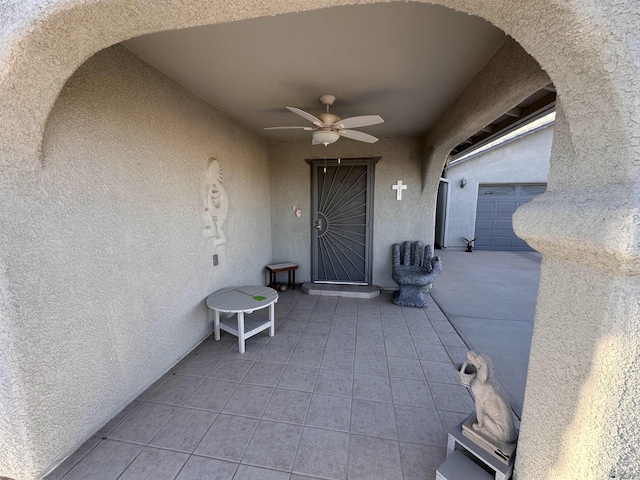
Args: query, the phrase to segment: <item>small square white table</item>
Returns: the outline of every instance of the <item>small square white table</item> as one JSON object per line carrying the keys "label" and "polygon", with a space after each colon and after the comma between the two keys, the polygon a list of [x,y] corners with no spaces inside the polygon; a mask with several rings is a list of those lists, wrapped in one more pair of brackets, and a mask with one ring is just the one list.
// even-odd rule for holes
{"label": "small square white table", "polygon": [[[463,420],[448,433],[448,439],[446,459],[444,463],[440,465],[436,471],[436,480],[456,480],[460,479],[471,480],[508,480],[512,478],[514,462],[513,456],[507,465],[498,460],[492,455],[462,433]],[[486,470],[479,466],[482,465],[493,473],[489,474]],[[465,451],[467,455],[462,454],[459,450]]]}
{"label": "small square white table", "polygon": [[[220,329],[238,337],[239,349],[240,354],[245,352],[245,340],[254,335],[269,328],[269,336],[274,336],[275,330],[275,318],[274,305],[278,300],[278,294],[273,288],[250,285],[224,288],[215,292],[207,297],[206,304],[214,313],[214,337],[217,342],[220,338]],[[255,311],[269,306],[269,319],[252,317],[245,318],[245,314],[250,314]],[[236,313],[238,322],[234,322],[232,318],[220,320],[220,312]]]}

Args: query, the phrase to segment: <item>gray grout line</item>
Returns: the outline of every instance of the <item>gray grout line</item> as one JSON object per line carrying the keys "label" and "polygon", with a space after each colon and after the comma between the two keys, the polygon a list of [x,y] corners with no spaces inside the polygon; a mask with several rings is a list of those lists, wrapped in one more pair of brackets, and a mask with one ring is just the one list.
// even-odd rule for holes
{"label": "gray grout line", "polygon": [[355,319],[356,317],[356,342],[355,346],[356,352],[354,352],[354,372],[352,373],[351,396],[350,395],[351,403],[349,425],[349,431],[347,439],[347,456],[346,473],[348,479],[349,473],[349,467],[351,460],[352,455],[351,454],[351,425],[353,418],[353,387],[355,376],[355,357],[357,350],[358,319],[359,301],[357,301],[356,304]]}
{"label": "gray grout line", "polygon": [[[77,465],[103,441],[104,439],[100,437],[96,437],[92,435],[91,437],[84,442],[81,446],[92,438],[94,438],[97,440],[96,444],[92,447],[83,455],[68,468],[61,478],[62,479]],[[58,468],[59,468],[66,459],[65,459],[55,468],[49,472],[47,474],[44,478],[54,472]],[[76,452],[74,451],[72,455]]]}
{"label": "gray grout line", "polygon": [[[163,424],[160,428],[151,438],[146,444],[138,443],[132,441],[116,440],[112,441],[119,441],[123,443],[126,443],[138,445],[143,445],[142,449],[139,453],[127,466],[123,471],[117,478],[121,478],[126,471],[144,451],[148,448],[157,448],[155,447],[150,447],[150,443],[164,427],[170,420],[179,410],[182,406],[178,406],[176,410]],[[185,465],[188,460],[188,456],[186,461],[185,459]],[[183,465],[180,470],[184,467],[184,463]],[[170,450],[176,452],[176,450]],[[183,452],[177,452],[180,453],[185,453]]]}
{"label": "gray grout line", "polygon": [[[404,464],[402,460],[402,453],[400,447],[400,442],[399,437],[396,441],[397,446],[398,450],[398,458],[400,462],[401,472],[404,479]],[[395,416],[395,412],[394,410],[394,414]]]}
{"label": "gray grout line", "polygon": [[[315,387],[317,383],[319,375],[319,367],[318,369],[318,373],[315,378],[313,390],[310,392],[309,404],[305,412],[305,416],[302,425],[294,424],[292,425],[300,426],[300,433],[291,465],[291,467],[288,473],[292,473],[295,462],[297,456],[304,431],[305,424],[313,397],[313,392],[315,391]],[[289,363],[294,352],[298,345],[299,339],[294,345],[291,353],[288,358],[284,368],[276,383],[276,386],[272,392],[272,393],[266,407],[265,406],[265,411],[275,391],[275,389],[279,383],[287,367],[291,363]],[[309,322],[309,320],[306,321],[302,333],[306,329]],[[246,452],[246,448],[241,458],[242,462],[242,458]],[[264,410],[261,416],[261,421],[264,414]],[[252,436],[252,440],[255,434],[255,430]],[[251,444],[251,439],[247,445],[247,449],[250,442]],[[282,423],[290,423],[288,422],[279,422]],[[324,356],[324,349],[323,354]],[[301,298],[303,297],[298,297]],[[334,313],[335,315],[335,310]],[[292,390],[294,389],[289,389]],[[257,426],[256,429],[257,431]]]}
{"label": "gray grout line", "polygon": [[[387,298],[383,295],[375,299],[347,299],[337,296],[335,301],[329,301],[322,297],[318,297],[312,302],[306,297],[300,294],[294,302],[288,303],[285,311],[280,311],[276,323],[279,323],[278,330],[289,321],[301,324],[301,331],[291,331],[292,337],[298,336],[294,342],[284,344],[272,343],[285,347],[291,347],[291,352],[288,356],[285,363],[259,360],[260,352],[256,358],[247,361],[252,363],[239,380],[218,379],[214,378],[179,374],[175,367],[185,361],[186,357],[199,355],[212,356],[220,356],[224,359],[239,359],[234,351],[237,345],[237,341],[226,351],[201,352],[195,353],[196,347],[175,366],[170,370],[176,370],[150,392],[148,398],[164,385],[174,375],[179,375],[191,378],[200,378],[198,388],[207,380],[231,382],[236,384],[228,399],[218,411],[214,411],[196,407],[185,407],[184,404],[195,392],[178,405],[142,400],[121,420],[108,431],[105,435],[109,434],[130,416],[145,402],[157,404],[169,405],[177,407],[176,411],[169,417],[146,444],[116,439],[108,439],[112,441],[144,446],[142,452],[146,448],[150,448],[150,444],[157,435],[178,412],[180,408],[209,412],[215,414],[214,420],[208,428],[191,453],[164,447],[152,446],[161,450],[177,452],[189,455],[177,476],[192,456],[207,458],[212,458],[236,464],[235,476],[240,465],[251,465],[241,462],[260,424],[264,420],[264,414],[277,388],[285,390],[306,392],[310,395],[302,423],[296,423],[278,420],[267,420],[271,422],[293,425],[300,428],[300,433],[296,447],[291,468],[285,472],[291,474],[297,457],[305,428],[311,428],[349,434],[348,440],[347,473],[351,460],[351,436],[357,436],[375,438],[387,438],[351,432],[353,419],[354,399],[354,384],[352,380],[350,396],[346,397],[330,393],[315,392],[321,371],[334,372],[346,372],[353,376],[360,373],[355,371],[355,363],[356,355],[366,354],[357,351],[358,338],[365,338],[382,339],[383,353],[365,353],[385,358],[386,368],[386,374],[381,377],[392,380],[389,363],[389,358],[396,358],[414,360],[420,364],[421,380],[426,382],[427,386],[431,383],[439,383],[448,384],[444,382],[430,382],[427,377],[422,364],[423,360],[418,357],[389,355],[387,348],[388,337],[394,330],[390,328],[385,330],[383,321],[385,317],[391,322],[397,322],[402,337],[406,337],[413,349],[417,353],[414,334],[421,331],[411,330],[410,325],[421,319],[413,317],[411,323],[407,320],[404,309],[396,310],[393,314],[380,308],[382,304],[386,305]],[[256,419],[258,422],[238,461],[194,454],[201,443],[221,414]],[[294,388],[278,387],[287,367],[294,364],[290,363],[294,352],[298,348],[321,350],[323,358],[327,351],[335,351],[354,356],[352,370],[340,370],[321,368],[322,363],[316,367],[304,366],[318,371],[314,383],[312,391],[308,392]],[[328,395],[337,398],[349,398],[351,402],[349,423],[347,431],[334,429],[306,424],[314,395]],[[320,348],[299,346],[300,338],[312,324],[330,324],[328,333],[319,335],[326,335],[327,339],[332,335],[342,335],[337,329],[332,332],[332,327],[336,322],[336,316],[338,323],[350,318],[355,318],[355,322],[350,322],[355,330],[355,346],[353,351],[340,349],[328,349],[328,341]],[[225,414],[221,411],[226,407],[240,385],[257,385],[272,389],[264,408],[258,417],[239,414]],[[279,375],[274,386],[268,386],[249,383],[242,383],[251,368],[257,363],[266,363],[279,364],[285,366]],[[422,443],[407,441],[402,441],[398,438],[394,439],[388,439],[396,442],[402,470],[404,473],[404,465],[401,454],[400,443],[419,445],[427,445]],[[92,451],[104,440],[97,436],[98,442],[69,468],[65,476],[74,468]],[[421,408],[436,411],[443,430],[445,430],[439,410],[436,406],[430,389],[429,394],[434,404],[434,408],[429,408],[422,406],[406,405],[415,408]],[[401,403],[396,403],[392,395],[391,402],[365,399],[385,404],[405,406]],[[423,310],[425,318],[431,330],[436,331],[428,314]],[[266,348],[271,342],[260,341],[255,343]],[[395,429],[399,431],[398,421],[394,411]],[[285,471],[258,465],[256,467],[277,471]],[[432,308],[439,309],[438,305],[433,300]],[[136,460],[137,455],[127,466],[123,472]],[[433,447],[445,447],[438,445],[428,445]],[[208,337],[203,341],[213,341]],[[441,362],[453,364],[449,354],[450,362]],[[416,380],[412,377],[405,377],[410,380]],[[443,346],[441,340],[438,345]]]}
{"label": "gray grout line", "polygon": [[[147,447],[143,447],[143,449],[130,461],[122,472],[118,476],[116,480],[122,477],[122,476],[126,471],[135,461],[140,455],[144,450]],[[125,442],[124,442],[122,443],[127,443]]]}
{"label": "gray grout line", "polygon": [[[421,360],[418,357],[418,360],[422,374],[422,375],[424,379],[427,384],[427,388],[429,393],[430,398],[433,403],[434,407],[436,407],[435,401],[432,394],[431,389],[428,388],[428,380],[424,371]],[[410,334],[411,342],[412,346],[413,344],[414,351],[416,351],[416,356],[417,354],[417,350],[415,345],[415,341],[413,335]],[[430,323],[430,321],[427,316],[427,319]],[[442,427],[442,422],[440,419],[440,421]],[[404,312],[403,314],[403,319],[404,317]],[[405,319],[405,324],[406,322],[406,317]],[[438,418],[440,418],[439,415]],[[453,368],[453,363],[452,366]],[[437,407],[436,410],[437,412]]]}
{"label": "gray grout line", "polygon": [[[250,417],[237,414],[223,414],[221,415],[235,416],[257,420],[263,420],[267,422],[278,423],[304,428],[308,428],[340,433],[345,433],[358,436],[370,438],[379,438],[417,445],[424,445],[434,447],[441,447],[444,449],[447,447],[440,444],[436,445],[421,443],[409,440],[401,440],[398,438],[384,437],[358,432],[352,432],[349,426],[349,430],[344,430],[334,429],[322,426],[303,424],[280,420],[265,419],[254,417]],[[153,445],[147,445],[129,440],[119,439],[105,439],[111,442],[115,442],[173,452],[185,454],[191,456],[197,456],[207,458],[212,458],[232,463],[243,463],[239,461],[232,460],[225,458],[193,453],[197,447],[191,453],[187,451],[174,449],[166,447]],[[435,410],[439,412],[458,414],[464,414],[461,412],[439,410],[423,407],[418,407],[410,406],[414,408],[421,408],[425,410]],[[279,469],[257,465],[263,468],[267,468],[277,470]],[[375,403],[385,403],[372,400],[366,400]],[[396,404],[400,406],[407,406],[400,404]],[[343,399],[348,397],[339,397]],[[216,413],[221,414],[218,412],[209,412]],[[397,427],[397,419],[396,421],[396,429]]]}
{"label": "gray grout line", "polygon": [[[139,404],[135,406],[135,408],[124,417],[116,424],[101,436],[95,438],[99,438],[102,440],[106,439],[108,435],[133,413],[147,400],[133,400],[130,404],[125,407],[125,409],[132,403],[137,401]],[[93,436],[99,432],[104,426],[95,432]],[[116,416],[120,413],[120,411]]]}
{"label": "gray grout line", "polygon": [[[241,464],[244,457],[250,444],[254,437],[256,432],[260,426],[260,422],[263,421],[263,416],[271,400],[279,382],[284,374],[284,372],[293,353],[293,349],[292,351],[287,359],[287,363],[285,363],[285,367],[283,369],[275,383],[275,387],[268,387],[272,389],[270,396],[269,394],[269,399],[266,401],[265,406],[261,413],[255,428],[240,457],[239,464]],[[229,400],[233,397],[233,393],[225,403],[225,407]],[[257,362],[257,358],[253,363]],[[225,408],[223,406],[221,410]],[[234,475],[235,477],[235,472]]]}

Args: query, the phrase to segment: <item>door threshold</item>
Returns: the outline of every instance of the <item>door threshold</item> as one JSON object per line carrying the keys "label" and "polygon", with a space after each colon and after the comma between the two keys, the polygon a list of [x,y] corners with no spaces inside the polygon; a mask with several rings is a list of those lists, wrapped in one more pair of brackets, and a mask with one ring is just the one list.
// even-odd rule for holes
{"label": "door threshold", "polygon": [[369,299],[377,297],[380,295],[380,287],[375,285],[355,285],[335,284],[323,283],[323,284],[307,282],[302,285],[302,291],[310,295],[334,296]]}

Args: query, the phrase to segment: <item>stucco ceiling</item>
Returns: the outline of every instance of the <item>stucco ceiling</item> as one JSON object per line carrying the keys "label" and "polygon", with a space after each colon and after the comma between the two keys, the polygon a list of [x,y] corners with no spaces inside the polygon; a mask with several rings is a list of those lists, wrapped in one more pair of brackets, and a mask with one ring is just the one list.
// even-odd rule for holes
{"label": "stucco ceiling", "polygon": [[503,32],[481,19],[434,5],[396,2],[391,4],[379,4],[342,7],[152,34],[122,42],[128,49],[211,104],[267,139],[288,140],[310,138],[309,131],[265,131],[264,126],[311,125],[287,110],[284,106],[295,106],[316,114],[324,110],[318,99],[321,94],[334,94],[338,99],[330,111],[342,117],[371,114],[381,115],[386,123],[359,129],[379,137],[423,133],[431,126],[489,60],[505,39]]}

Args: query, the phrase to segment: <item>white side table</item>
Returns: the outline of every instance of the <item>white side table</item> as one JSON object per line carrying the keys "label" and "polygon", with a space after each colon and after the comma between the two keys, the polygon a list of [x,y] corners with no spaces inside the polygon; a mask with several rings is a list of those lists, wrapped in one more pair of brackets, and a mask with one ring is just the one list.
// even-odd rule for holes
{"label": "white side table", "polygon": [[[436,472],[436,480],[480,480],[485,479],[508,480],[512,477],[514,462],[514,457],[505,465],[470,439],[462,434],[462,426],[465,421],[461,422],[448,433],[447,458],[443,464],[439,466]],[[465,451],[468,455],[463,455],[459,450]]]}
{"label": "white side table", "polygon": [[[254,335],[269,328],[269,336],[274,336],[275,330],[275,318],[274,305],[279,299],[277,292],[271,288],[251,285],[225,288],[217,291],[207,297],[206,304],[214,313],[214,337],[216,341],[220,339],[220,329],[238,337],[239,349],[240,354],[245,352],[245,340]],[[245,314],[250,314],[265,307],[269,307],[269,319],[245,318]],[[237,313],[237,323],[232,318],[220,320],[220,312]]]}

